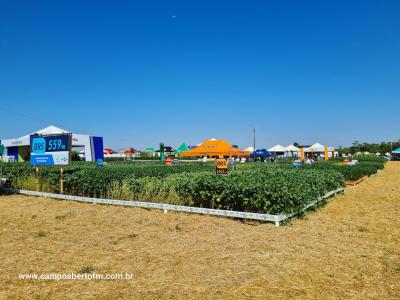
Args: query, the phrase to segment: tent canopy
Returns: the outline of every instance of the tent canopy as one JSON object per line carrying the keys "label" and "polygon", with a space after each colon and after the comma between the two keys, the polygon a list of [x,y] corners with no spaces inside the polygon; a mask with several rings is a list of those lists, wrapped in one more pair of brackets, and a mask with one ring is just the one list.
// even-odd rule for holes
{"label": "tent canopy", "polygon": [[125,150],[124,151],[125,154],[130,153],[134,153],[137,151],[133,148],[129,148]]}
{"label": "tent canopy", "polygon": [[149,147],[150,148],[146,148],[141,152],[154,153],[155,152],[155,148]]}
{"label": "tent canopy", "polygon": [[316,143],[311,146],[307,148],[304,149],[304,152],[314,152],[312,153],[319,152],[323,152],[325,151],[325,147],[328,148],[328,151],[331,152],[336,150],[332,147],[327,147],[318,143]]}
{"label": "tent canopy", "polygon": [[[175,152],[175,149],[173,147],[169,146],[166,146],[165,144],[164,148],[164,152],[170,152],[168,153]],[[160,150],[158,149],[154,152],[160,152]]]}
{"label": "tent canopy", "polygon": [[58,134],[67,133],[72,133],[69,131],[67,131],[63,129],[59,128],[55,126],[51,125],[41,130],[37,131],[31,134],[35,134],[46,135]]}
{"label": "tent canopy", "polygon": [[248,151],[252,153],[252,151],[253,153],[255,149],[253,149],[255,148],[251,146],[246,148],[245,147],[244,151]]}
{"label": "tent canopy", "polygon": [[278,144],[279,145],[276,145],[273,147],[267,150],[270,152],[285,152],[286,150],[287,149],[283,146]]}
{"label": "tent canopy", "polygon": [[312,152],[324,152],[325,150],[325,146],[321,144],[317,143],[313,144],[313,145],[309,147]]}
{"label": "tent canopy", "polygon": [[235,148],[225,140],[206,140],[199,146],[187,151],[181,151],[180,156],[196,157],[205,156],[249,156],[251,152],[247,151],[243,151],[239,149]]}
{"label": "tent canopy", "polygon": [[394,150],[391,152],[395,154],[400,154],[400,148],[398,148]]}
{"label": "tent canopy", "polygon": [[285,149],[286,152],[299,152],[300,150],[300,149],[292,144],[292,145],[287,146]]}
{"label": "tent canopy", "polygon": [[252,153],[251,156],[251,157],[256,158],[265,158],[272,157],[272,154],[265,149],[258,149]]}
{"label": "tent canopy", "polygon": [[71,132],[52,125],[49,126],[45,128],[34,132],[30,134],[26,135],[20,138],[30,138],[31,135],[39,134],[40,135],[51,135],[67,133],[71,133]]}
{"label": "tent canopy", "polygon": [[179,148],[175,150],[175,155],[181,155],[179,154],[183,151],[188,151],[189,149],[188,145],[184,143],[183,143],[178,147]]}

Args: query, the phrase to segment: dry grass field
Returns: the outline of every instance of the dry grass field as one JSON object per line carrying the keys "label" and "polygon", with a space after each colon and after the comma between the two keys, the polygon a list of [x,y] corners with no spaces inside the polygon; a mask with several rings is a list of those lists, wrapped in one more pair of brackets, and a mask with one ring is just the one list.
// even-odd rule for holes
{"label": "dry grass field", "polygon": [[[335,197],[325,206],[301,219],[294,220],[286,226],[278,228],[271,224],[248,224],[235,220],[214,217],[131,208],[95,205],[24,196],[0,196],[0,299],[101,299],[186,298],[212,299],[216,298],[305,299],[400,299],[400,163],[389,162],[380,174],[346,190],[346,194]],[[39,281],[18,279],[19,273],[65,273],[76,272],[85,268],[98,273],[132,273],[135,279],[120,281]]]}

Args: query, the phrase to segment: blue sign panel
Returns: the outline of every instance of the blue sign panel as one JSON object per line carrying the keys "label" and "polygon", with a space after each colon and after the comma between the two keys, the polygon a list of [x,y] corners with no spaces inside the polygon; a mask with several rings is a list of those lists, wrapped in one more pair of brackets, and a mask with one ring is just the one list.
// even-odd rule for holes
{"label": "blue sign panel", "polygon": [[45,166],[50,166],[54,165],[53,155],[31,155],[31,160],[30,158],[31,165],[35,165],[36,166],[40,165]]}
{"label": "blue sign panel", "polygon": [[71,134],[61,134],[63,135],[39,136],[31,136],[31,156],[30,161],[31,165],[38,166],[66,165],[70,163]]}
{"label": "blue sign panel", "polygon": [[44,138],[40,137],[35,137],[37,138],[32,138],[32,142],[31,145],[32,149],[32,153],[37,154],[44,154],[46,151],[46,142]]}
{"label": "blue sign panel", "polygon": [[69,146],[70,136],[62,135],[58,136],[49,136],[45,138],[46,140],[46,152],[53,152],[64,151],[68,151]]}

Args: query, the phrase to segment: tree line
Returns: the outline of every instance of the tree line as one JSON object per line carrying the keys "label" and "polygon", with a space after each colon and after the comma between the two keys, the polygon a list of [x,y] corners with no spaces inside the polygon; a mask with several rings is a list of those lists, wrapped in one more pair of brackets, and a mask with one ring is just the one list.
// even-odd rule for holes
{"label": "tree line", "polygon": [[379,152],[381,154],[390,153],[394,150],[400,147],[400,139],[397,141],[392,142],[370,143],[362,142],[358,141],[354,141],[350,147],[339,147],[337,150],[341,153],[347,154],[349,153],[353,154],[359,152],[364,152],[375,153]]}

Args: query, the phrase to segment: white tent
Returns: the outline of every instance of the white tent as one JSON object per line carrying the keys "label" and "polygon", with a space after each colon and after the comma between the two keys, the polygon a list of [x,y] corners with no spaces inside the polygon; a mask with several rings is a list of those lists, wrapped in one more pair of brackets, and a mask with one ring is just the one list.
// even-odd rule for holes
{"label": "white tent", "polygon": [[362,154],[367,155],[370,153],[367,151],[366,151]]}
{"label": "white tent", "polygon": [[300,150],[299,148],[293,145],[290,145],[286,147],[285,150],[287,152],[299,152]]}
{"label": "white tent", "polygon": [[253,151],[254,153],[254,147],[251,146],[245,149],[244,150],[244,151],[248,151],[252,153]]}
{"label": "white tent", "polygon": [[300,152],[300,149],[297,147],[293,145],[290,145],[285,148],[285,156],[288,157],[298,157]]}
{"label": "white tent", "polygon": [[325,146],[321,144],[317,143],[313,144],[313,145],[309,147],[311,153],[312,152],[324,152],[325,150]]}
{"label": "white tent", "polygon": [[391,153],[387,152],[386,151],[385,156],[390,156],[390,154]]}
{"label": "white tent", "polygon": [[381,154],[382,153],[376,152],[376,156],[380,156]]}
{"label": "white tent", "polygon": [[57,134],[68,133],[72,133],[63,129],[62,129],[52,125],[40,130],[33,133],[32,134],[47,135]]}
{"label": "white tent", "polygon": [[[316,143],[311,146],[307,148],[304,149],[305,152],[322,153],[325,151],[325,146],[318,143]],[[334,147],[326,147],[328,148],[328,152],[333,152],[335,151]]]}
{"label": "white tent", "polygon": [[276,145],[273,147],[267,150],[270,152],[275,152],[273,153],[280,152],[285,152],[286,150],[287,149],[283,146],[278,144],[279,145]]}

